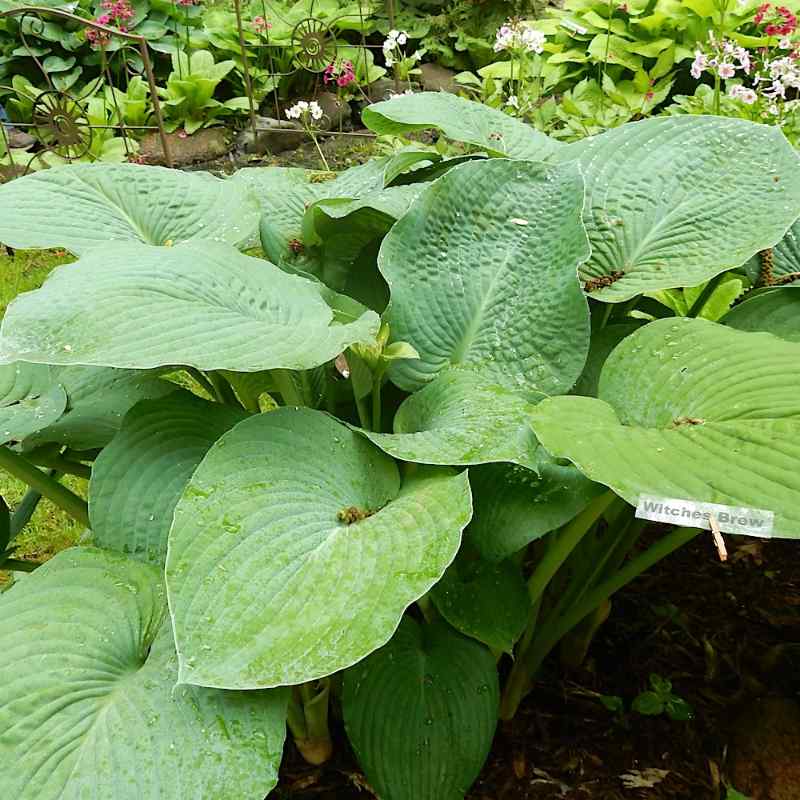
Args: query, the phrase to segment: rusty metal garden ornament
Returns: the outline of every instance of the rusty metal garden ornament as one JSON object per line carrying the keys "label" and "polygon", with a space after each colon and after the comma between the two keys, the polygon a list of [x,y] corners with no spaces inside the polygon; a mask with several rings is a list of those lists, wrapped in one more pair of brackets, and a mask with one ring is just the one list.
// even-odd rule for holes
{"label": "rusty metal garden ornament", "polygon": [[[90,156],[96,131],[112,129],[123,141],[126,155],[130,157],[135,153],[131,131],[158,131],[165,161],[171,167],[172,161],[147,42],[143,36],[130,33],[83,18],[65,10],[33,6],[24,6],[0,13],[0,18],[19,18],[21,44],[42,74],[46,87],[34,97],[30,123],[13,123],[21,128],[26,128],[36,137],[40,146],[23,166],[19,166],[11,154],[10,142],[5,126],[0,124],[0,142],[9,158],[12,173],[19,172],[23,174],[31,170],[37,161],[43,166],[48,166],[47,154],[52,154],[69,163]],[[94,41],[102,56],[102,73],[85,87],[82,94],[71,92],[55,83],[27,39],[25,29],[34,34],[43,29],[47,18],[73,21],[87,31],[95,31]],[[138,71],[147,82],[153,107],[153,125],[127,126],[117,103],[116,92],[110,92],[110,103],[114,107],[116,122],[100,125],[91,123],[88,113],[89,98],[105,85],[114,87],[110,69],[110,58],[104,49],[113,39],[121,43],[114,56],[125,59],[126,54],[134,53],[142,67]],[[124,73],[127,77],[133,72],[131,65],[133,59],[126,57]],[[4,158],[0,154],[0,167]]]}

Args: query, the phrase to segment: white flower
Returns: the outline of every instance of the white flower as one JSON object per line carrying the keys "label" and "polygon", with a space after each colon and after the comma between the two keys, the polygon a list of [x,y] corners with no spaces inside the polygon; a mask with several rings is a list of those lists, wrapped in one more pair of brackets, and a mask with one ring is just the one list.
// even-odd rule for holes
{"label": "white flower", "polygon": [[543,52],[543,48],[545,41],[545,36],[542,32],[529,27],[526,27],[521,34],[521,42],[524,48],[529,52],[535,52],[539,54]]}
{"label": "white flower", "polygon": [[408,40],[408,36],[406,32],[402,31],[397,38],[397,40],[398,44],[402,46],[406,44]]}
{"label": "white flower", "polygon": [[752,89],[740,85],[736,85],[731,88],[729,95],[732,99],[737,99],[748,105],[754,104],[757,100],[757,93]]}
{"label": "white flower", "polygon": [[794,47],[790,36],[784,36],[779,40],[778,47],[784,50],[790,50]]}
{"label": "white flower", "polygon": [[397,40],[400,35],[399,31],[395,29],[393,29],[389,31],[388,35],[387,35],[389,40]]}
{"label": "white flower", "polygon": [[718,70],[719,77],[724,79],[731,78],[735,76],[735,68],[733,64],[726,62],[724,62],[719,65]]}
{"label": "white flower", "polygon": [[308,112],[309,104],[307,101],[298,101],[295,105],[285,111],[287,118],[292,119],[300,119],[304,114]]}
{"label": "white flower", "polygon": [[285,114],[288,119],[305,119],[309,116],[315,121],[321,119],[323,115],[323,111],[319,104],[315,101],[307,102],[309,101],[300,100],[291,107],[285,110]]}
{"label": "white flower", "polygon": [[698,79],[701,77],[702,73],[708,66],[708,60],[705,54],[699,50],[695,50],[695,58],[692,64],[691,71],[692,78]]}
{"label": "white flower", "polygon": [[494,47],[495,53],[505,50],[534,52],[539,53],[543,52],[543,46],[545,42],[545,34],[533,28],[529,23],[522,21],[504,23],[497,31]]}
{"label": "white flower", "polygon": [[751,70],[751,60],[749,51],[743,47],[737,47],[734,51],[734,56],[738,59],[741,69],[747,74],[749,74]]}
{"label": "white flower", "polygon": [[393,57],[391,55],[387,54],[386,53],[385,59],[385,63],[386,67],[390,68],[394,65],[395,61]]}
{"label": "white flower", "polygon": [[514,108],[518,110],[519,108],[519,103],[517,95],[510,95],[506,101],[506,105]]}

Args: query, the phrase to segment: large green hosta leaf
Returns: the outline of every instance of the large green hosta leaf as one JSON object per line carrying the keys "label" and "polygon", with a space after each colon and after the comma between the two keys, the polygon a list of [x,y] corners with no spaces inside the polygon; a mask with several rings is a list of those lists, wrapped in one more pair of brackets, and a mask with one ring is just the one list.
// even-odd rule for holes
{"label": "large green hosta leaf", "polygon": [[177,663],[161,577],[155,568],[106,551],[74,548],[63,552],[0,597],[0,751],[4,768],[0,774],[0,796],[12,800],[157,800],[213,797],[222,800],[260,800],[275,786],[285,733],[286,692],[235,693],[191,687],[176,687]]}
{"label": "large green hosta leaf", "polygon": [[[772,250],[772,280],[788,285],[800,286],[800,219],[798,219],[788,231],[784,237]],[[761,276],[762,268],[762,259],[761,254],[757,254],[746,264],[746,270],[753,283],[757,282]]]}
{"label": "large green hosta leaf", "polygon": [[529,414],[533,406],[520,397],[501,387],[487,384],[471,373],[451,371],[443,374],[404,401],[394,417],[394,434],[384,434],[362,431],[376,445],[397,459],[413,462],[442,465],[468,465],[507,461],[538,469],[540,448],[531,428]]}
{"label": "large green hosta leaf", "polygon": [[156,245],[201,239],[240,244],[251,238],[257,227],[259,210],[256,198],[244,185],[218,179],[206,173],[189,173],[158,167],[127,164],[76,164],[35,173],[0,186],[0,241],[17,248],[63,247],[78,255],[113,241],[133,241]]}
{"label": "large green hosta leaf", "polygon": [[519,563],[510,560],[494,563],[461,556],[457,558],[430,592],[430,596],[436,608],[447,621],[460,632],[485,644],[494,650],[511,654],[515,643],[524,631],[530,611],[530,599],[527,586]]}
{"label": "large green hosta leaf", "polygon": [[91,367],[60,367],[22,362],[0,365],[0,435],[7,441],[22,441],[25,450],[53,442],[79,450],[102,447],[110,441],[119,428],[122,417],[132,405],[145,398],[161,396],[176,390],[176,386],[151,373]]}
{"label": "large green hosta leaf", "polygon": [[67,396],[62,386],[51,382],[49,367],[23,363],[0,365],[0,444],[22,441],[34,433],[55,422],[62,416],[67,406]]}
{"label": "large green hosta leaf", "polygon": [[546,160],[563,148],[562,144],[499,110],[445,92],[424,92],[395,98],[368,106],[362,114],[364,124],[378,134],[402,134],[433,128],[440,130],[447,138],[474,145],[495,155],[540,161]]}
{"label": "large green hosta leaf", "polygon": [[103,547],[121,551],[155,564],[163,564],[166,555],[167,538],[176,504],[195,469],[213,443],[246,416],[244,412],[228,406],[205,401],[186,392],[178,392],[166,398],[138,403],[124,418],[120,432],[102,452],[93,465],[89,494],[89,510],[94,543]]}
{"label": "large green hosta leaf", "polygon": [[543,458],[538,466],[538,475],[529,469],[511,464],[487,464],[470,469],[470,482],[473,495],[474,516],[464,533],[464,541],[486,561],[499,562],[515,554],[531,542],[564,525],[584,509],[594,497],[606,488],[587,479],[573,465],[560,465]]}
{"label": "large green hosta leaf", "polygon": [[592,247],[592,256],[579,270],[593,298],[611,302],[623,301],[640,293],[681,286],[695,286],[728,269],[742,265],[756,252],[776,244],[800,213],[800,160],[781,132],[774,127],[718,117],[686,116],[658,118],[628,124],[568,146],[558,154],[560,159],[577,158],[586,180],[587,198],[584,218]]}
{"label": "large green hosta leaf", "polygon": [[240,422],[209,450],[177,504],[167,555],[167,582],[181,666],[181,682],[232,688],[253,688],[302,683],[349,666],[389,640],[406,607],[430,589],[454,558],[472,510],[467,476],[443,469],[418,468],[401,483],[397,465],[365,439],[324,413],[303,409],[284,408]]}
{"label": "large green hosta leaf", "polygon": [[175,363],[200,368],[251,371],[274,368],[309,369],[330,360],[354,342],[370,340],[379,327],[376,313],[364,310],[357,319],[334,311],[322,296],[320,286],[311,280],[287,274],[264,260],[246,257],[228,245],[205,242],[162,248],[124,243],[111,244],[53,272],[41,289],[19,296],[9,307],[0,330],[0,356],[5,361],[19,360],[55,364],[86,364],[143,369]]}
{"label": "large green hosta leaf", "polygon": [[708,321],[684,318],[660,320],[649,324],[625,339],[607,360],[600,379],[599,398],[558,397],[545,400],[532,411],[534,429],[544,447],[556,456],[570,459],[590,478],[608,486],[634,505],[642,494],[774,511],[774,535],[800,538],[800,346],[769,334],[737,331]]}
{"label": "large green hosta leaf", "polygon": [[376,267],[376,259],[381,240],[424,188],[425,184],[412,184],[405,186],[392,187],[352,200],[343,198],[325,199],[313,203],[306,211],[303,221],[304,267],[327,285],[350,296],[379,311],[384,309],[389,298],[386,283]]}
{"label": "large green hosta leaf", "polygon": [[33,434],[23,443],[26,450],[52,441],[79,451],[103,447],[111,441],[119,429],[123,418],[130,408],[141,400],[162,397],[175,391],[176,385],[160,378],[156,372],[96,367],[31,365],[50,372],[52,383],[61,385],[67,394],[68,408],[58,420]]}
{"label": "large green hosta leaf", "polygon": [[383,800],[462,800],[481,769],[490,749],[497,722],[499,699],[498,676],[493,656],[484,646],[460,635],[443,623],[421,626],[409,618],[404,618],[391,642],[345,673],[342,704],[347,734],[370,784]]}
{"label": "large green hosta leaf", "polygon": [[791,287],[783,287],[759,292],[733,308],[721,321],[725,325],[741,330],[752,331],[766,331],[789,341],[800,342],[800,293]]}
{"label": "large green hosta leaf", "polygon": [[497,159],[459,165],[430,185],[384,238],[378,264],[391,289],[391,302],[386,314],[394,338],[410,342],[420,354],[420,360],[398,362],[389,374],[400,387],[409,390],[420,388],[444,370],[454,366],[481,374],[488,381],[528,396],[569,390],[582,370],[589,347],[588,306],[577,281],[576,269],[590,254],[582,222],[583,184],[579,170],[573,163],[556,167]]}

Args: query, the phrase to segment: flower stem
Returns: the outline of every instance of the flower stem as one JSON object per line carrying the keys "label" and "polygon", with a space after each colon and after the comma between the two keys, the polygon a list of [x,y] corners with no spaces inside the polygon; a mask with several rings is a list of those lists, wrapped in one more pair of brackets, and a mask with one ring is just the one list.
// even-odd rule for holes
{"label": "flower stem", "polygon": [[382,380],[382,375],[376,375],[373,379],[372,392],[372,430],[379,433],[382,432],[382,402],[381,398]]}
{"label": "flower stem", "polygon": [[87,502],[82,499],[24,458],[6,447],[0,447],[0,467],[15,477],[24,482],[50,500],[80,523],[86,527],[90,527]]}

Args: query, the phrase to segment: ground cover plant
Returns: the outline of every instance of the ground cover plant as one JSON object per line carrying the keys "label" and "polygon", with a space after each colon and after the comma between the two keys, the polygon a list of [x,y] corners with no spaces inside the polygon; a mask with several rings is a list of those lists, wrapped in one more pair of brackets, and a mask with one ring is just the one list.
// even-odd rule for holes
{"label": "ground cover plant", "polygon": [[[658,117],[565,145],[496,110],[445,94],[417,94],[370,106],[364,120],[377,133],[396,135],[432,128],[463,146],[452,159],[413,146],[338,174],[283,168],[248,168],[227,179],[135,165],[72,165],[20,178],[0,188],[0,241],[13,248],[62,247],[78,257],[10,304],[0,330],[0,467],[32,487],[14,512],[0,513],[3,563],[28,572],[0,597],[0,754],[17,766],[0,777],[3,794],[21,800],[58,798],[263,797],[274,787],[287,728],[307,760],[319,764],[331,754],[328,715],[339,714],[370,785],[387,800],[462,798],[481,769],[499,718],[512,718],[545,659],[557,649],[564,663],[580,663],[620,588],[703,530],[678,526],[647,537],[633,510],[641,494],[770,510],[777,537],[800,535],[800,367],[797,316],[800,162],[779,130],[744,120],[704,116]],[[56,503],[87,530],[83,542],[39,566],[16,557],[13,541],[41,495]],[[64,474],[87,483],[88,503],[60,482]]]}

